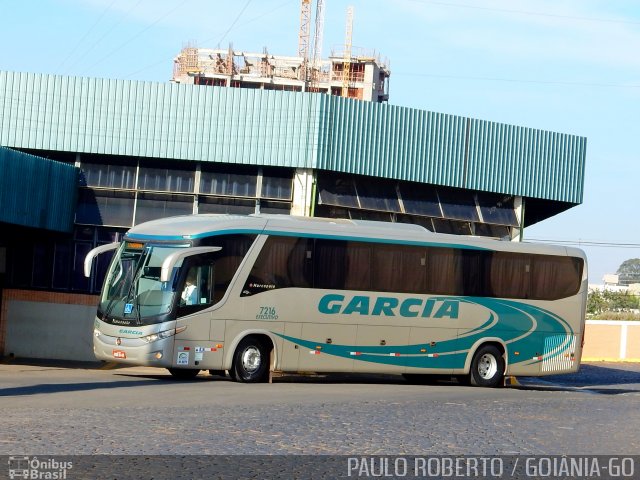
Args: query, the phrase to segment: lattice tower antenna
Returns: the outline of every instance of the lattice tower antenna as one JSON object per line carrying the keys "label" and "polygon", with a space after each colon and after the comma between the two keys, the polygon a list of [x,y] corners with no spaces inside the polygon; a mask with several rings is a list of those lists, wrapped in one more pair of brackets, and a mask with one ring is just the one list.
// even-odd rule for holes
{"label": "lattice tower antenna", "polygon": [[353,20],[354,10],[354,6],[349,6],[347,9],[346,23],[345,42],[343,57],[343,68],[342,97],[348,97],[350,81],[351,54],[352,44]]}
{"label": "lattice tower antenna", "polygon": [[301,79],[306,82],[307,80],[307,70],[309,59],[309,44],[311,20],[311,6],[312,0],[301,0],[300,20],[300,24],[298,48],[298,56],[302,58]]}
{"label": "lattice tower antenna", "polygon": [[315,20],[314,37],[310,78],[312,87],[317,87],[318,85],[322,62],[322,48],[324,24],[324,0],[317,0],[316,9]]}

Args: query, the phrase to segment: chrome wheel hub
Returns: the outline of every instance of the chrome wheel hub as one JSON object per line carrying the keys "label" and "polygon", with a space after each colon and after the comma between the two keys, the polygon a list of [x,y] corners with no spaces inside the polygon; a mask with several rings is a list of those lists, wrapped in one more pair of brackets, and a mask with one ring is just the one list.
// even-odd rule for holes
{"label": "chrome wheel hub", "polygon": [[485,354],[479,359],[478,366],[478,374],[484,379],[491,379],[497,372],[498,367],[497,360],[494,356],[489,354]]}
{"label": "chrome wheel hub", "polygon": [[260,368],[261,362],[261,354],[258,348],[251,346],[244,350],[241,358],[244,370],[250,373],[254,372]]}

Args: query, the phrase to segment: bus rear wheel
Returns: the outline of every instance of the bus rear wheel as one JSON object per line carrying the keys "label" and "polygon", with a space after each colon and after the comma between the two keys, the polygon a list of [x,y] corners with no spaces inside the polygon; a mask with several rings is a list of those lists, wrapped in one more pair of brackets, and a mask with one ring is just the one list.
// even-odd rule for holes
{"label": "bus rear wheel", "polygon": [[470,380],[471,385],[483,387],[496,387],[502,384],[505,371],[505,361],[499,349],[493,345],[484,345],[475,354],[471,363]]}
{"label": "bus rear wheel", "polygon": [[234,353],[234,358],[230,375],[236,381],[247,383],[265,382],[268,376],[269,358],[269,351],[258,338],[250,337],[245,337],[239,344]]}
{"label": "bus rear wheel", "polygon": [[193,379],[199,374],[200,370],[198,369],[188,369],[168,368],[168,370],[173,377],[177,379]]}

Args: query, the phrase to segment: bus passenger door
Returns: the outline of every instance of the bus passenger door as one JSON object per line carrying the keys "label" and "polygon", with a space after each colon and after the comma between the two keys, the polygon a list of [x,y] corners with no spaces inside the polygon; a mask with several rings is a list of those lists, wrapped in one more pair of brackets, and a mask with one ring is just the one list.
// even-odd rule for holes
{"label": "bus passenger door", "polygon": [[175,346],[174,359],[177,365],[187,367],[203,369],[221,369],[223,357],[222,346],[224,338],[224,331],[211,335],[212,315],[209,309],[215,302],[214,297],[214,290],[216,270],[215,264],[211,258],[206,256],[196,256],[185,264],[186,273],[181,280],[178,291],[177,320],[176,326],[181,330],[175,335]]}

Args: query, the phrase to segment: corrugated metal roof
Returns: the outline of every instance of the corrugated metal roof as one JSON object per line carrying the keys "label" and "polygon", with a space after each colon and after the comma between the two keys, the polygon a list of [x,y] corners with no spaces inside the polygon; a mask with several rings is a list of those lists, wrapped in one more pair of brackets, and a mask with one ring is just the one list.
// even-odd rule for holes
{"label": "corrugated metal roof", "polygon": [[582,202],[586,140],[582,137],[385,104],[380,104],[315,94],[47,75],[22,73],[0,72],[0,145],[24,148],[260,165],[313,168],[518,195],[577,204]]}
{"label": "corrugated metal roof", "polygon": [[50,160],[0,147],[0,222],[58,231],[68,232],[72,231],[76,204],[78,179],[79,170],[74,166]]}

